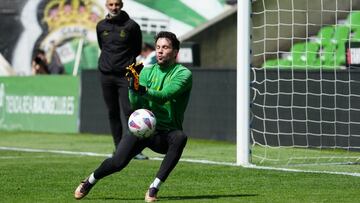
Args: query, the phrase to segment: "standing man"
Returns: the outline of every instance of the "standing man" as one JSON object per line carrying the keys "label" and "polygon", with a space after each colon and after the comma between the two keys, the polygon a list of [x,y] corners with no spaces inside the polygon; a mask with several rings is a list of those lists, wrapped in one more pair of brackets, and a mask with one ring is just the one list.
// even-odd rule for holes
{"label": "standing man", "polygon": [[[146,108],[150,110],[154,113],[157,120],[156,132],[151,137],[142,139],[130,134],[126,134],[121,140],[114,156],[103,161],[101,165],[82,182],[80,184],[75,191],[74,195],[76,199],[80,199],[87,195],[95,183],[99,180],[109,175],[122,170],[136,154],[140,152],[146,147],[158,153],[165,154],[165,156],[154,180],[150,185],[146,193],[145,198],[145,202],[153,202],[157,200],[157,194],[161,185],[167,178],[178,162],[181,156],[187,141],[187,137],[183,131],[182,125],[184,117],[184,113],[188,103],[192,86],[192,74],[190,70],[183,66],[176,63],[176,59],[179,49],[179,41],[173,33],[169,32],[160,32],[155,38],[157,64],[144,69],[140,72],[140,84],[138,90],[132,89],[133,93],[131,103],[138,108]],[[130,90],[134,86],[130,84]]]}
{"label": "standing man", "polygon": [[[126,72],[126,67],[136,62],[136,57],[140,54],[142,46],[142,36],[140,26],[133,20],[129,16],[125,11],[121,10],[123,6],[122,0],[106,0],[106,6],[108,13],[106,17],[98,23],[96,28],[99,46],[101,50],[101,54],[99,60],[100,79],[104,98],[108,111],[108,115],[110,123],[111,132],[116,149],[123,135],[127,130],[127,121],[132,111],[129,100],[128,89],[128,82],[125,76]],[[137,157],[140,159],[148,159],[141,154]]]}

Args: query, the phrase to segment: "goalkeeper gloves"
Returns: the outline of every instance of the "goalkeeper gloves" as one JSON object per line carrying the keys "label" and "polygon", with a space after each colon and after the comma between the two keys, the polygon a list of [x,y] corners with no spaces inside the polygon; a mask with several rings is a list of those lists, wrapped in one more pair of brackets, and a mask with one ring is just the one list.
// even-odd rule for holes
{"label": "goalkeeper gloves", "polygon": [[129,80],[129,89],[133,91],[133,92],[142,96],[142,95],[146,94],[147,90],[147,88],[146,87],[139,84],[138,85],[137,87],[139,88],[135,88],[134,79],[131,77]]}
{"label": "goalkeeper gloves", "polygon": [[136,64],[134,63],[132,64],[126,68],[127,71],[126,76],[128,77],[129,83],[129,89],[130,89],[134,92],[140,95],[144,95],[145,94],[147,90],[146,87],[143,86],[139,84],[139,76],[142,69],[144,67],[142,63]]}
{"label": "goalkeeper gloves", "polygon": [[126,78],[127,76],[130,83],[129,87],[130,86],[132,86],[132,89],[137,91],[139,87],[139,76],[141,71],[143,67],[143,65],[142,63],[136,64],[134,63],[126,67]]}

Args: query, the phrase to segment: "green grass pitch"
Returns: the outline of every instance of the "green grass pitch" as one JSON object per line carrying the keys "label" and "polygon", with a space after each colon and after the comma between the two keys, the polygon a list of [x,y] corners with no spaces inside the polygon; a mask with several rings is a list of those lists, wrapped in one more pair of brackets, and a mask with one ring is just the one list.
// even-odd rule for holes
{"label": "green grass pitch", "polygon": [[[159,202],[297,202],[355,202],[359,200],[360,177],[312,173],[298,173],[269,170],[261,170],[234,166],[193,163],[181,161],[161,188],[159,195]],[[78,183],[97,167],[105,157],[98,157],[42,152],[28,152],[5,150],[0,150],[0,202],[80,202],[73,199],[73,193]],[[124,170],[101,180],[81,202],[142,202],[147,188],[153,179],[161,161],[153,160],[142,161],[134,160]],[[79,152],[111,153],[113,145],[110,136],[103,136],[72,134],[18,133],[0,132],[0,147],[10,147],[49,150],[59,150]],[[202,159],[223,162],[235,162],[235,145],[231,143],[190,139],[183,155],[183,159]],[[146,149],[144,153],[153,157],[162,157]]]}

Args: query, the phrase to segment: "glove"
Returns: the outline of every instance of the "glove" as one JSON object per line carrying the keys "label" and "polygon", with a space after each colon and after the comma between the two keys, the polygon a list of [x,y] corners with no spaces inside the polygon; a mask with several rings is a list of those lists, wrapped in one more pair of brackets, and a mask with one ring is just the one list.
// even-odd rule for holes
{"label": "glove", "polygon": [[127,80],[131,83],[129,85],[130,89],[137,91],[138,91],[139,87],[139,75],[143,67],[144,67],[142,63],[140,63],[136,64],[134,63],[127,67],[126,66],[126,71],[127,71],[125,76],[129,79]]}
{"label": "glove", "polygon": [[133,92],[137,94],[142,95],[146,94],[147,90],[147,88],[146,87],[139,84],[138,83],[138,87],[136,90],[134,84],[136,84],[132,81],[135,79],[131,78],[129,80],[129,89],[133,91]]}

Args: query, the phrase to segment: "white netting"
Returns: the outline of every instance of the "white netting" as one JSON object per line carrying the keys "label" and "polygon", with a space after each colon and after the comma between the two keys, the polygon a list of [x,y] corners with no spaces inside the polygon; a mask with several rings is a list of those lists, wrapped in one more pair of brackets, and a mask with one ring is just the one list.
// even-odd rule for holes
{"label": "white netting", "polygon": [[[357,46],[356,42],[360,42],[360,0],[257,0],[252,3],[252,71],[251,132],[253,148],[253,162],[259,163],[268,162],[276,162],[290,164],[332,162],[330,163],[358,162],[359,154],[351,152],[360,150],[360,69],[352,66],[348,67],[347,62],[350,58],[346,54],[348,47]],[[352,62],[357,60],[355,52]]]}

